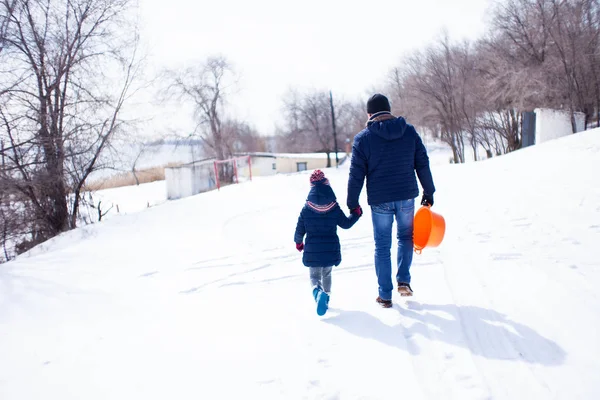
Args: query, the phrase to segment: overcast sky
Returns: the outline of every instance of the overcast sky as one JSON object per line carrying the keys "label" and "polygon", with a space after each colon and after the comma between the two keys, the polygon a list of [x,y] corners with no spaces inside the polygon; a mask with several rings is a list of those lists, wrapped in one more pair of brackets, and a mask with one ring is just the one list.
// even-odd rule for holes
{"label": "overcast sky", "polygon": [[[272,134],[280,113],[283,94],[289,87],[331,89],[335,96],[366,99],[369,93],[380,88],[391,67],[398,65],[403,54],[422,47],[439,35],[442,29],[447,29],[453,39],[473,38],[481,35],[484,31],[489,0],[382,0],[376,1],[306,0],[302,1],[228,0],[140,0],[141,14],[141,35],[149,56],[148,61],[151,68],[177,68],[192,65],[212,54],[222,54],[232,62],[241,77],[237,94],[232,98],[229,110],[239,118],[247,120],[263,134]],[[189,110],[180,106],[169,108],[146,107],[144,112],[156,115],[148,133],[159,133],[167,127],[182,132],[192,130],[194,125]]]}

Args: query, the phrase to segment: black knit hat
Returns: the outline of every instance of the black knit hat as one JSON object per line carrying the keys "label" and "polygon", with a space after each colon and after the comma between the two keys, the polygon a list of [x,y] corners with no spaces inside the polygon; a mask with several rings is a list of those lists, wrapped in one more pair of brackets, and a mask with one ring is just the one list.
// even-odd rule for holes
{"label": "black knit hat", "polygon": [[378,93],[372,96],[367,102],[367,114],[373,114],[384,111],[390,112],[391,110],[390,104],[386,96]]}

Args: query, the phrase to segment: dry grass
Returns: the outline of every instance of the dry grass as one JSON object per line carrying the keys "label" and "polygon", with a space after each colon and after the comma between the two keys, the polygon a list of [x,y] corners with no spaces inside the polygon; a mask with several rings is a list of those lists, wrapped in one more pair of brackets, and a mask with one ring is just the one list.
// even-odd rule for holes
{"label": "dry grass", "polygon": [[[103,180],[91,182],[86,185],[87,190],[92,191],[136,185],[136,180],[132,172],[123,172]],[[181,164],[171,163],[164,166],[138,170],[136,171],[136,175],[140,184],[158,181],[165,180],[165,168],[170,167],[175,167]]]}

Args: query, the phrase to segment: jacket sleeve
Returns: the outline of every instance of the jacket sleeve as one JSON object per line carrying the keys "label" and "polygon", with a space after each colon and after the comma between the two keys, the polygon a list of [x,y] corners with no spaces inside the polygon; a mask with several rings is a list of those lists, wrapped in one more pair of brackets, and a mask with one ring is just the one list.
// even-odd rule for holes
{"label": "jacket sleeve", "polygon": [[303,242],[306,231],[303,218],[303,212],[301,212],[298,219],[294,237],[294,242],[297,243],[301,243]]}
{"label": "jacket sleeve", "polygon": [[361,139],[362,135],[359,134],[355,139],[353,145],[349,175],[347,199],[347,205],[350,210],[358,207],[360,194],[363,187],[368,168],[367,159],[361,147]]}
{"label": "jacket sleeve", "polygon": [[420,182],[425,194],[432,195],[435,191],[435,187],[433,181],[432,174],[430,168],[429,160],[426,149],[418,133],[414,132],[416,133],[416,147],[414,165]]}
{"label": "jacket sleeve", "polygon": [[358,221],[359,217],[355,214],[351,213],[349,217],[346,217],[346,216],[342,210],[338,206],[337,225],[344,229],[348,229],[350,228]]}

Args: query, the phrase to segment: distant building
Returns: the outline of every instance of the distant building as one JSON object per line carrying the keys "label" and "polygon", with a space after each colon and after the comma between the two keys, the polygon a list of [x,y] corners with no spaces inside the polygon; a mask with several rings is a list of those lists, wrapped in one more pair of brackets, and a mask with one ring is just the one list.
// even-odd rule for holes
{"label": "distant building", "polygon": [[169,167],[165,168],[165,177],[167,192],[167,198],[170,200],[182,198],[208,191],[217,188],[214,167],[214,160],[210,159],[202,161],[186,164],[174,167]]}
{"label": "distant building", "polygon": [[570,112],[562,110],[539,108],[532,112],[524,113],[523,121],[522,142],[522,147],[526,147],[562,137],[585,130],[585,114],[578,112],[574,114],[576,128],[574,132]]}
{"label": "distant building", "polygon": [[[293,173],[323,168],[327,168],[327,155],[323,153],[244,153],[235,156],[250,156],[250,163],[241,161],[237,164],[238,174],[240,181],[249,179],[251,177]],[[218,188],[215,172],[215,160],[213,158],[174,167],[165,167],[165,176],[168,199],[177,199],[190,196]],[[340,164],[346,160],[348,156],[346,153],[337,153]],[[330,154],[331,166],[335,168],[335,153]]]}
{"label": "distant building", "polygon": [[[245,155],[250,155],[252,160],[252,174],[257,176],[272,175],[278,173],[292,173],[310,170],[327,168],[327,153],[250,153]],[[346,153],[338,153],[338,159],[341,164],[347,157]],[[336,165],[335,153],[330,153],[331,167]]]}

